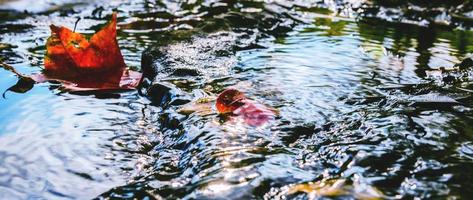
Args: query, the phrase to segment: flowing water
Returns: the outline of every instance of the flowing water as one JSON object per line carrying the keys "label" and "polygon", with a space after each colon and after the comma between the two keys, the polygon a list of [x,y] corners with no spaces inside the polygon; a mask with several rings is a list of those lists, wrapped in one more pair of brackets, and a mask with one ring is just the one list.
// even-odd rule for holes
{"label": "flowing water", "polygon": [[[72,27],[80,16],[77,32],[91,34],[110,18],[112,10],[119,14],[118,41],[128,66],[144,72],[146,76],[145,84],[140,90],[114,93],[66,93],[54,82],[42,83],[23,93],[6,92],[0,102],[0,199],[88,199],[92,198],[155,199],[304,199],[308,198],[411,199],[472,199],[473,192],[469,189],[473,183],[473,99],[472,70],[452,67],[473,52],[473,33],[467,28],[469,12],[465,24],[446,24],[419,18],[398,20],[387,16],[389,9],[375,15],[346,8],[361,2],[352,1],[283,1],[190,0],[185,1],[39,1],[0,1],[0,59],[25,74],[40,73],[50,24]],[[227,87],[238,88],[252,99],[277,109],[279,113],[276,119],[257,128],[241,123],[229,123],[212,108],[200,106],[202,99],[211,99]],[[17,82],[17,77],[7,71],[0,70],[0,89],[2,93]]]}

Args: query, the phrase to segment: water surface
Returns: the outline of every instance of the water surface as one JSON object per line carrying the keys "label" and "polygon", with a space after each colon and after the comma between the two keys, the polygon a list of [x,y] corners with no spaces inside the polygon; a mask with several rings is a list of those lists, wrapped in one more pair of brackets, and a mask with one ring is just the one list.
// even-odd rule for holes
{"label": "water surface", "polygon": [[[451,83],[435,75],[443,68],[450,69],[473,52],[473,33],[463,26],[420,22],[414,23],[361,16],[336,4],[307,1],[184,1],[82,2],[62,1],[52,4],[46,1],[25,12],[22,0],[1,2],[0,37],[0,59],[26,74],[40,72],[50,23],[72,27],[78,16],[82,18],[76,31],[91,34],[108,20],[113,10],[119,13],[119,43],[128,66],[142,70],[152,64],[142,61],[142,53],[162,48],[167,50],[158,55],[151,54],[153,64],[198,71],[193,75],[180,76],[163,74],[148,77],[156,84],[166,84],[180,94],[171,105],[157,101],[153,93],[134,91],[111,93],[73,94],[61,91],[57,83],[40,83],[24,94],[7,92],[0,103],[0,199],[46,198],[51,199],[126,198],[249,199],[306,198],[312,196],[303,192],[292,193],[290,189],[299,184],[333,180],[346,180],[346,186],[356,190],[333,198],[355,198],[357,188],[375,188],[383,198],[451,198],[470,199],[473,193],[467,190],[473,183],[469,170],[473,165],[472,99],[471,70],[458,72],[463,78]],[[227,123],[215,111],[187,113],[177,112],[186,102],[214,96],[227,87],[237,87],[253,99],[278,109],[280,113],[277,119],[259,127]],[[0,74],[0,90],[5,91],[18,80],[12,73],[2,70]]]}

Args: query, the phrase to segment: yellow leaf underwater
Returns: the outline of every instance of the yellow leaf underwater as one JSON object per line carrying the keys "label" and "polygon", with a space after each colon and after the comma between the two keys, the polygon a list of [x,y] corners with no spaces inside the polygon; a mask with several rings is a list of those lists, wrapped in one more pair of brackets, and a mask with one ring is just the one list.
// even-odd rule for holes
{"label": "yellow leaf underwater", "polygon": [[310,199],[315,199],[319,197],[331,197],[348,195],[353,196],[357,199],[364,200],[378,200],[383,199],[384,195],[377,189],[370,185],[356,183],[352,184],[348,184],[345,179],[335,179],[331,180],[325,180],[314,182],[299,184],[288,187],[287,194],[294,194],[303,192],[308,194]]}

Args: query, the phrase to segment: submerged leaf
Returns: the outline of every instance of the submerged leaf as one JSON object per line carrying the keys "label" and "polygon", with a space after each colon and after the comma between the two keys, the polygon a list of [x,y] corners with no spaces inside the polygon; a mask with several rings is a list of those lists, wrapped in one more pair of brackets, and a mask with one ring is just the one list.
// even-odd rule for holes
{"label": "submerged leaf", "polygon": [[215,100],[215,98],[209,97],[202,97],[193,102],[186,104],[181,108],[178,111],[179,113],[187,115],[194,113],[196,113],[200,115],[205,115],[210,114],[214,111],[212,111],[212,106],[211,101]]}
{"label": "submerged leaf", "polygon": [[318,196],[336,196],[345,195],[348,193],[345,187],[344,188],[345,181],[343,180],[330,180],[328,181],[323,181],[312,183],[298,184],[290,187],[288,191],[289,194],[293,194],[301,192]]}
{"label": "submerged leaf", "polygon": [[384,195],[379,190],[372,186],[355,182],[354,184],[347,184],[347,181],[343,179],[334,179],[332,180],[326,180],[314,182],[299,184],[291,186],[287,189],[288,194],[294,194],[303,192],[308,194],[311,198],[309,199],[315,199],[321,197],[332,197],[348,195],[353,196],[357,199],[364,200],[379,200],[384,198]]}
{"label": "submerged leaf", "polygon": [[277,111],[273,108],[271,108],[257,102],[247,99],[245,95],[241,92],[235,89],[227,89],[220,94],[217,99],[216,103],[216,107],[219,113],[225,114],[226,113],[231,113],[243,119],[245,123],[251,126],[260,126],[272,119],[277,115]]}

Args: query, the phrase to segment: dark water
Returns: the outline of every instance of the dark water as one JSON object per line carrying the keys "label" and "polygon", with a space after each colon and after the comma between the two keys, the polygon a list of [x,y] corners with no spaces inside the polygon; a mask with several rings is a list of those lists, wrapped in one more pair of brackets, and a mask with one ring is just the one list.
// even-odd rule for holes
{"label": "dark water", "polygon": [[[312,1],[169,1],[97,2],[41,1],[0,1],[0,58],[25,74],[40,72],[50,23],[72,27],[78,17],[82,17],[76,30],[93,34],[110,16],[113,9],[119,13],[119,43],[128,66],[141,70],[147,75],[146,85],[138,91],[115,93],[72,94],[61,91],[56,83],[42,83],[23,94],[7,92],[0,102],[0,199],[88,199],[93,198],[204,199],[290,199],[323,198],[320,191],[305,192],[294,189],[298,186],[329,188],[334,180],[343,180],[344,191],[329,198],[352,199],[410,199],[416,197],[423,199],[472,199],[473,193],[469,188],[473,185],[473,106],[471,77],[473,70],[453,68],[473,51],[473,34],[468,27],[468,4],[452,3],[456,7],[461,6],[462,20],[447,18],[448,24],[420,17],[408,17],[398,20],[387,12],[382,13],[371,8],[362,14],[353,11],[348,5],[361,5],[357,0],[347,4],[337,1],[316,2]],[[238,123],[228,123],[214,110],[197,109],[193,112],[183,110],[193,103],[211,98],[227,87],[237,87],[253,99],[278,109],[280,113],[276,120],[257,128]],[[18,80],[12,73],[0,70],[0,90],[4,91]],[[424,5],[415,5],[420,14]]]}

